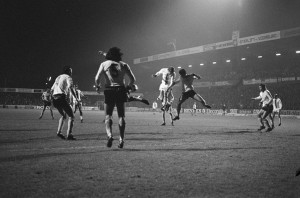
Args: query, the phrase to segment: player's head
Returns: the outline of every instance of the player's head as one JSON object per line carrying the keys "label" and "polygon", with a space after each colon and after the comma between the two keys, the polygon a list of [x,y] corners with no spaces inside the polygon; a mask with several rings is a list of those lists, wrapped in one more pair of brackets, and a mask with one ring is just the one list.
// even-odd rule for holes
{"label": "player's head", "polygon": [[265,91],[266,89],[266,85],[264,84],[260,84],[259,87],[260,91]]}
{"label": "player's head", "polygon": [[72,70],[71,66],[64,66],[63,69],[63,74],[66,74],[70,76],[72,75]]}
{"label": "player's head", "polygon": [[172,74],[173,74],[175,69],[174,70],[174,66],[173,68],[172,66],[168,68],[168,71]]}
{"label": "player's head", "polygon": [[180,69],[179,72],[180,76],[185,76],[186,74],[186,70],[184,69]]}
{"label": "player's head", "polygon": [[117,47],[113,47],[109,49],[106,55],[106,59],[109,60],[115,61],[118,62],[122,60],[122,57],[123,53],[121,53],[121,49]]}

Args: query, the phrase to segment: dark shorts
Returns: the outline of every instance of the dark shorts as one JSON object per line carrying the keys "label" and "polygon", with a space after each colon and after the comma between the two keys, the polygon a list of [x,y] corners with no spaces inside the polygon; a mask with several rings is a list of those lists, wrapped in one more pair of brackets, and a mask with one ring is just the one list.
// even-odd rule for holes
{"label": "dark shorts", "polygon": [[266,111],[268,114],[272,112],[273,110],[273,105],[267,105],[263,107],[262,106],[262,110]]}
{"label": "dark shorts", "polygon": [[50,102],[48,101],[43,101],[45,107],[46,106],[51,106],[51,100]]}
{"label": "dark shorts", "polygon": [[123,103],[127,102],[128,97],[127,93],[127,89],[126,91],[125,87],[112,87],[108,88],[105,88],[104,92],[105,100],[104,102],[107,104],[112,104]]}
{"label": "dark shorts", "polygon": [[197,94],[196,93],[194,90],[190,90],[186,92],[183,92],[180,98],[179,99],[180,101],[184,101],[188,99],[188,98],[192,98],[195,97],[193,96]]}
{"label": "dark shorts", "polygon": [[70,105],[66,96],[67,95],[61,94],[57,94],[59,95],[54,95],[53,98],[53,105],[55,108],[63,110],[67,115],[71,117],[74,116],[73,111]]}

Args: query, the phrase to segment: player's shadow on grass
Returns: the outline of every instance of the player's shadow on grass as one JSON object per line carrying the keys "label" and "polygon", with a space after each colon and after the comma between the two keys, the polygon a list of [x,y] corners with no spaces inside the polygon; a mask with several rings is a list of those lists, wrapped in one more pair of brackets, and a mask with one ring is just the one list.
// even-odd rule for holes
{"label": "player's shadow on grass", "polygon": [[28,132],[35,131],[39,131],[52,130],[50,129],[0,129],[0,132],[15,132],[13,131],[18,132]]}
{"label": "player's shadow on grass", "polygon": [[[48,153],[36,154],[24,155],[12,156],[4,157],[0,158],[0,162],[10,162],[19,161],[28,160],[44,158],[49,158],[62,156],[71,155],[77,155],[85,152],[68,152],[70,153],[64,152],[66,153]],[[95,152],[88,152],[89,154],[92,153],[97,153]]]}
{"label": "player's shadow on grass", "polygon": [[272,149],[272,147],[238,147],[234,148],[164,148],[150,149],[152,148],[146,149],[132,149],[128,148],[120,149],[113,149],[116,151],[133,152],[153,151],[184,151],[182,152],[187,151],[203,152],[210,151],[222,151],[239,150],[257,150]]}

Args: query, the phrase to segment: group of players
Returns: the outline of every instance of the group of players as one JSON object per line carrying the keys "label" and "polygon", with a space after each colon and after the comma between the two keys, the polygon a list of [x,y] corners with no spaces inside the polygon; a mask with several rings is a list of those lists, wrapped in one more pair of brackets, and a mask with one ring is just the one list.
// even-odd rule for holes
{"label": "group of players", "polygon": [[[114,140],[112,129],[113,122],[112,117],[114,107],[117,108],[119,132],[119,142],[118,147],[122,149],[124,145],[125,127],[125,102],[138,101],[149,105],[148,101],[141,97],[136,97],[130,96],[130,92],[136,91],[137,87],[135,83],[136,79],[129,65],[121,60],[123,54],[119,48],[113,47],[106,53],[100,51],[100,54],[104,56],[106,61],[102,62],[95,77],[95,84],[97,92],[103,89],[104,93],[105,124],[105,128],[107,135],[107,147],[111,147]],[[51,98],[54,107],[56,107],[61,116],[58,123],[57,136],[63,139],[72,140],[76,139],[72,134],[74,122],[74,114],[77,108],[79,109],[81,122],[83,122],[82,111],[82,105],[81,98],[84,96],[77,86],[73,86],[72,73],[72,68],[69,66],[64,66],[62,74],[57,77],[52,87],[43,94],[44,106],[40,118],[42,117],[46,107],[51,105]],[[179,69],[179,79],[175,80],[176,74],[173,67],[163,68],[151,77],[162,76],[162,81],[159,88],[159,92],[158,100],[162,102],[163,120],[162,125],[166,125],[165,118],[165,113],[169,113],[171,117],[171,125],[175,121],[180,119],[181,106],[187,99],[191,98],[202,104],[206,108],[211,108],[200,94],[196,93],[193,86],[194,79],[201,79],[201,76],[194,74],[187,74],[185,69]],[[262,83],[260,86],[260,96],[251,99],[261,99],[262,107],[258,115],[260,123],[260,130],[264,129],[267,125],[267,131],[271,131],[274,127],[274,115],[272,116],[271,112],[278,112],[280,118],[280,111],[282,104],[277,103],[273,104],[272,101],[274,101],[270,93]],[[172,91],[172,87],[181,82],[182,95],[179,98],[176,110],[177,114],[174,118],[171,107],[174,100],[174,96]],[[67,136],[62,135],[62,129],[67,116],[69,117],[68,122]],[[129,77],[129,83],[125,85],[125,76]],[[271,125],[267,119],[268,115],[270,117]],[[53,119],[53,113],[50,106],[51,115]],[[101,83],[104,78],[105,82]],[[281,125],[281,117],[280,122]]]}

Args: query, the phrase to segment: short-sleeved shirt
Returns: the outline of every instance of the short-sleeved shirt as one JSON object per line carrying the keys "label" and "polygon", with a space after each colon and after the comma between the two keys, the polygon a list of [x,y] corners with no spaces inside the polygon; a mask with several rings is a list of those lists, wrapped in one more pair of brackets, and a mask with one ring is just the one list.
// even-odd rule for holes
{"label": "short-sleeved shirt", "polygon": [[166,86],[170,86],[168,85],[172,84],[173,80],[175,79],[176,73],[174,72],[171,74],[169,70],[167,69],[169,68],[163,68],[154,75],[158,76],[162,75],[162,81],[161,86],[165,87]]}
{"label": "short-sleeved shirt", "polygon": [[51,102],[51,93],[47,92],[43,92],[42,96],[42,100],[45,102]]}
{"label": "short-sleeved shirt", "polygon": [[254,99],[261,99],[262,107],[263,107],[270,103],[271,99],[272,101],[273,99],[270,92],[268,91],[270,90],[264,90],[266,91],[261,91],[259,96]]}
{"label": "short-sleeved shirt", "polygon": [[68,75],[66,74],[62,74],[57,77],[51,89],[53,90],[53,95],[62,94],[68,96],[70,91],[69,89],[73,87],[73,82],[72,78]]}

